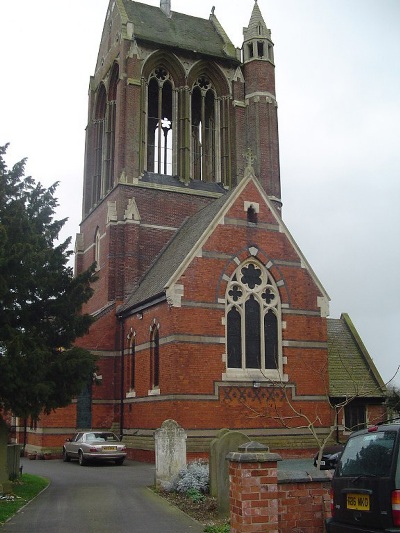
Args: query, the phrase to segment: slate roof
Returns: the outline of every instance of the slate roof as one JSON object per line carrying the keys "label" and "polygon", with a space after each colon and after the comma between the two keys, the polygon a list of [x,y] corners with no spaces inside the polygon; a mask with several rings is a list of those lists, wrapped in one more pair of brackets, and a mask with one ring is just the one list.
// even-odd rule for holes
{"label": "slate roof", "polygon": [[142,279],[137,289],[133,291],[125,303],[118,308],[117,314],[121,316],[127,313],[136,306],[159,296],[164,296],[166,285],[169,280],[181,265],[193,248],[230,197],[234,190],[232,189],[187,219],[161,253]]}
{"label": "slate roof", "polygon": [[347,314],[342,314],[340,319],[327,318],[328,338],[329,370],[330,390],[330,396],[340,398],[357,395],[363,397],[375,397],[379,398],[384,396],[385,386],[370,356],[349,317]]}
{"label": "slate roof", "polygon": [[[148,5],[130,0],[122,0],[129,21],[133,23],[133,39],[159,44],[165,47],[177,48],[216,57],[233,59],[237,61],[235,48],[216,19],[212,14],[209,20],[171,11],[171,17],[167,17],[165,13],[158,7]],[[215,24],[210,20],[214,20]]]}

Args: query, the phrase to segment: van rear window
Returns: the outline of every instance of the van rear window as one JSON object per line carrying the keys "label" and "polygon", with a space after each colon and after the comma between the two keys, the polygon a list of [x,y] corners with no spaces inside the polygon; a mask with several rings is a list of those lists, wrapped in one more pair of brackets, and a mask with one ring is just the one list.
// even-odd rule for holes
{"label": "van rear window", "polygon": [[389,476],[394,446],[397,433],[393,431],[382,431],[380,432],[363,434],[350,438],[346,446],[342,455],[335,475],[339,477],[366,476]]}

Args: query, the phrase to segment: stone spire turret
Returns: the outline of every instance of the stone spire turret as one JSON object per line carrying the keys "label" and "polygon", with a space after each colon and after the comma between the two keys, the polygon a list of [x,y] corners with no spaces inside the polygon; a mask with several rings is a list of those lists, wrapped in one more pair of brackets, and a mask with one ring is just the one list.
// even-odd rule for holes
{"label": "stone spire turret", "polygon": [[242,29],[244,38],[243,47],[243,58],[245,62],[254,58],[267,59],[273,62],[273,44],[271,40],[271,31],[268,29],[256,0],[252,13],[248,27]]}

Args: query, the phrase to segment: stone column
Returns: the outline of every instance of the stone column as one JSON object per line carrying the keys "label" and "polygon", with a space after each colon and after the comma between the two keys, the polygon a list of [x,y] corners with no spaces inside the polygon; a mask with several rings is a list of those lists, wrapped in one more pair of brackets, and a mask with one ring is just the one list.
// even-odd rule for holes
{"label": "stone column", "polygon": [[270,453],[268,447],[256,442],[250,442],[239,446],[239,452],[230,452],[226,457],[229,462],[230,492],[230,533],[279,533],[278,512],[277,461],[282,460],[278,454]]}

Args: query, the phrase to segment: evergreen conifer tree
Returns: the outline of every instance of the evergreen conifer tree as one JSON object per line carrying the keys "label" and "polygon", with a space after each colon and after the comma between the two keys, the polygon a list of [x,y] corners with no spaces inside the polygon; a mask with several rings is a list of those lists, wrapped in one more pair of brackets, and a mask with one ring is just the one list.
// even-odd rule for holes
{"label": "evergreen conifer tree", "polygon": [[95,279],[95,265],[75,278],[72,269],[68,264],[72,251],[68,251],[70,239],[58,244],[59,233],[66,220],[56,220],[54,216],[58,202],[54,195],[58,184],[45,188],[30,177],[25,177],[25,159],[8,169],[5,163],[6,146],[0,147],[0,412],[10,411],[17,416],[38,418],[41,412],[49,413],[54,409],[68,405],[74,396],[80,393],[95,371],[95,359],[91,353],[74,345],[74,341],[87,332],[93,320],[91,316],[81,312],[83,304],[89,300],[93,291],[91,285]]}

